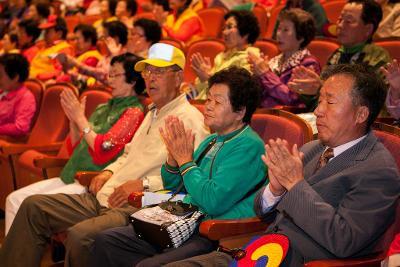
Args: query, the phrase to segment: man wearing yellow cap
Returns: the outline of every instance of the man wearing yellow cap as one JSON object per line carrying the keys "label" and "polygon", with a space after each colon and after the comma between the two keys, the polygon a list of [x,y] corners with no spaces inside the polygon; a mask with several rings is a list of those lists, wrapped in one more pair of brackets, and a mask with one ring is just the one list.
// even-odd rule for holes
{"label": "man wearing yellow cap", "polygon": [[128,195],[135,191],[155,191],[163,188],[160,174],[160,170],[167,157],[167,152],[159,133],[159,128],[164,126],[164,119],[171,115],[177,116],[195,135],[195,147],[199,144],[207,133],[204,126],[202,114],[186,100],[185,95],[180,93],[179,89],[183,78],[183,68],[185,64],[185,58],[183,52],[171,45],[156,43],[150,48],[148,59],[138,62],[134,69],[141,71],[146,83],[147,91],[153,102],[149,107],[149,111],[132,140],[126,147],[123,155],[92,180],[88,193],[76,195],[61,194],[49,195],[35,195],[27,198],[22,204],[0,251],[0,261],[6,266],[39,266],[48,238],[54,233],[67,231],[65,266],[87,266],[87,258],[95,235],[102,230],[128,224],[127,216],[134,212],[135,208],[129,206],[127,202]]}

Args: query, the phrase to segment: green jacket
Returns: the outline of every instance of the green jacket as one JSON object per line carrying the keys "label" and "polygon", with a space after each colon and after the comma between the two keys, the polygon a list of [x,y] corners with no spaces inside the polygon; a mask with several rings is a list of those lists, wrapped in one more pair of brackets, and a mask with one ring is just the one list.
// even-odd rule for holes
{"label": "green jacket", "polygon": [[[187,193],[183,201],[186,203],[191,203],[199,207],[201,211],[207,214],[206,219],[235,219],[246,218],[255,216],[253,205],[256,192],[255,188],[267,183],[266,174],[266,165],[261,161],[261,156],[264,152],[264,144],[260,137],[248,125],[244,128],[223,136],[219,136],[215,134],[210,135],[202,142],[194,153],[195,162],[213,139],[216,139],[216,142],[199,163],[191,162],[182,165],[179,169],[164,164],[161,171],[163,181],[165,189],[173,190],[178,188],[181,183],[183,178],[184,185]],[[248,197],[247,192],[252,192]]]}

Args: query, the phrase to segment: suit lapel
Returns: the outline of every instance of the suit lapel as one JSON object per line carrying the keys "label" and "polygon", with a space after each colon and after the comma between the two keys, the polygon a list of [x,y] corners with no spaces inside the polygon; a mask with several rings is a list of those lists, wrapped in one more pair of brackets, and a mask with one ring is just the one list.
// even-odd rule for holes
{"label": "suit lapel", "polygon": [[315,169],[318,161],[324,149],[321,149],[320,153],[316,154],[313,159],[309,161],[305,167],[305,178],[311,186],[312,185],[327,177],[329,177],[350,167],[354,165],[357,161],[361,161],[365,160],[368,155],[377,141],[376,137],[372,133],[372,131],[370,131],[365,139],[361,141],[349,149],[334,158],[326,165],[314,174]]}

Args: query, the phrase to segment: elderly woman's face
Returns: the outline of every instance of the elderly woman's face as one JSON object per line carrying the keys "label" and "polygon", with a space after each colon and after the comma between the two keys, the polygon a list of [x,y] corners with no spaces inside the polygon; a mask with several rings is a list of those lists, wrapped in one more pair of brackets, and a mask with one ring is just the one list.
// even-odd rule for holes
{"label": "elderly woman's face", "polygon": [[131,95],[132,93],[133,84],[130,84],[126,82],[125,70],[122,63],[117,62],[113,64],[110,68],[108,77],[108,81],[112,90],[112,96],[115,97],[123,97]]}
{"label": "elderly woman's face", "polygon": [[224,28],[223,29],[222,34],[225,44],[228,49],[237,48],[247,43],[247,36],[242,37],[239,32],[239,31],[237,27],[237,22],[235,18],[236,17],[230,16],[225,22]]}
{"label": "elderly woman's face", "polygon": [[299,41],[296,37],[296,33],[295,26],[293,22],[289,20],[282,20],[279,22],[279,26],[277,30],[277,39],[278,47],[282,53],[289,52],[294,52],[300,49],[301,44],[304,39],[302,38],[301,37]]}
{"label": "elderly woman's face", "polygon": [[233,112],[229,97],[229,87],[224,84],[214,84],[209,90],[205,104],[204,123],[219,135],[224,135],[239,129],[242,125],[243,112]]}

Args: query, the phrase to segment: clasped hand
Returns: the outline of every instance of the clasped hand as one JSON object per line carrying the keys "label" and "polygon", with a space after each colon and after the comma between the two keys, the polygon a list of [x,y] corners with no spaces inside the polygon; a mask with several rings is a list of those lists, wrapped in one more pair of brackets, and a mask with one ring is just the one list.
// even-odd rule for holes
{"label": "clasped hand", "polygon": [[84,97],[79,103],[79,101],[75,95],[71,90],[63,90],[63,91],[60,96],[61,100],[61,105],[65,113],[65,114],[70,121],[71,122],[76,123],[85,116],[84,113],[86,102],[86,97]]}
{"label": "clasped hand", "polygon": [[262,159],[267,166],[270,184],[270,189],[274,195],[282,195],[286,190],[289,191],[296,184],[304,179],[303,166],[303,161],[304,154],[298,150],[297,145],[293,145],[292,151],[289,151],[289,146],[286,140],[278,139],[274,140],[270,139],[265,146],[265,154],[262,155]]}
{"label": "clasped hand", "polygon": [[303,66],[299,66],[294,68],[292,74],[291,79],[288,83],[288,85],[289,89],[299,94],[310,95],[315,95],[319,92],[318,91],[322,84],[320,77],[313,69],[307,68]]}
{"label": "clasped hand", "polygon": [[168,116],[165,120],[165,124],[164,129],[162,128],[159,129],[160,133],[168,152],[168,163],[172,163],[172,165],[182,165],[193,160],[194,143],[195,137],[191,130],[192,129],[185,129],[183,122],[176,117],[172,116]]}

